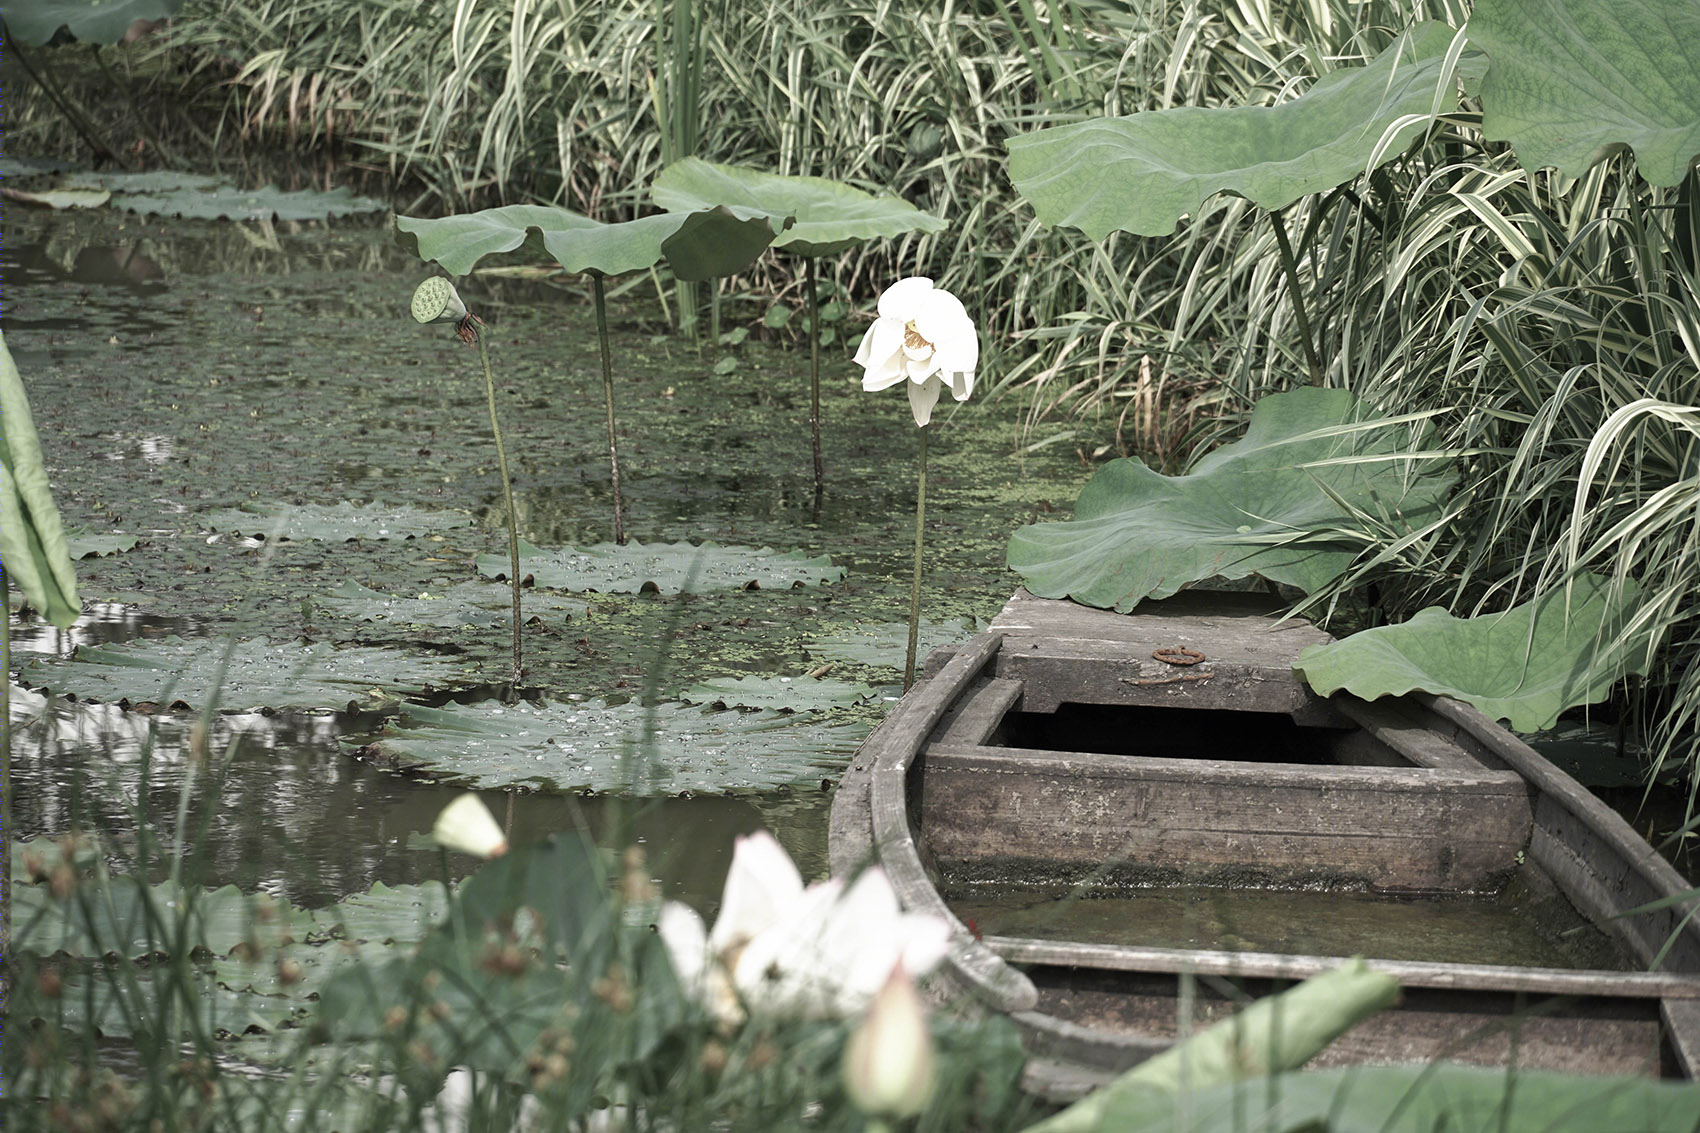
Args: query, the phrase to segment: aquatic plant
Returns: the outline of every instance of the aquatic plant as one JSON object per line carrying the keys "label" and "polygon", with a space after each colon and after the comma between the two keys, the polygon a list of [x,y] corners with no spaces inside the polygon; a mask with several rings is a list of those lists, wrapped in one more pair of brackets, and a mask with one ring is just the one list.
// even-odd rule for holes
{"label": "aquatic plant", "polygon": [[468,310],[452,284],[444,277],[431,277],[417,286],[411,302],[411,314],[419,323],[451,322],[461,342],[477,344],[483,369],[491,428],[496,447],[503,490],[505,515],[511,568],[509,572],[512,601],[512,663],[510,684],[517,688],[523,676],[521,587],[517,525],[518,519],[513,496],[506,453],[500,428],[493,375],[487,345],[478,328],[484,325],[482,320]]}
{"label": "aquatic plant", "polygon": [[927,438],[933,409],[947,380],[955,400],[964,401],[971,395],[979,354],[978,331],[959,299],[920,276],[897,281],[880,295],[877,318],[865,334],[853,360],[864,369],[863,389],[872,392],[905,382],[914,419],[919,429],[918,479],[913,567],[904,689],[913,685],[918,635],[927,473]]}

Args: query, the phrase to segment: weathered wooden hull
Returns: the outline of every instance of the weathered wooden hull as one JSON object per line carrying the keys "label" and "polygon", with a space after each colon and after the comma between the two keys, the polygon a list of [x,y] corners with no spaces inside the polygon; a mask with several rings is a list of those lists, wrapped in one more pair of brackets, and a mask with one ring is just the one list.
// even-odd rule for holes
{"label": "weathered wooden hull", "polygon": [[1299,621],[1277,622],[1249,595],[1187,595],[1122,615],[1017,594],[986,634],[941,657],[860,749],[833,802],[832,855],[835,874],[882,864],[906,906],[949,917],[958,929],[941,988],[966,1002],[1011,1014],[1029,1043],[1031,1089],[1065,1101],[1170,1044],[1183,1013],[1202,1024],[1244,1000],[1337,964],[1336,956],[979,935],[956,917],[943,894],[994,881],[1102,893],[1178,885],[1237,890],[1348,890],[1390,895],[1490,893],[1517,877],[1609,933],[1631,971],[1370,958],[1402,982],[1401,1007],[1356,1027],[1321,1056],[1320,1063],[1456,1060],[1594,1072],[1693,1075],[1700,1064],[1700,936],[1687,883],[1614,813],[1526,745],[1465,704],[1421,695],[1369,704],[1351,697],[1317,698],[1290,671],[1298,650],[1327,636]]}

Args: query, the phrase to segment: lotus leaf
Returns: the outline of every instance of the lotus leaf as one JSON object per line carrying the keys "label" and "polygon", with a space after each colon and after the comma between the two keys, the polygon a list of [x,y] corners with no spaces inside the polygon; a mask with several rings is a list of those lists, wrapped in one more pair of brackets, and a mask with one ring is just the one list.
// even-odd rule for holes
{"label": "lotus leaf", "polygon": [[867,730],[860,722],[824,723],[813,717],[766,712],[713,711],[667,702],[653,709],[656,759],[643,759],[638,741],[651,717],[638,702],[614,706],[587,703],[535,704],[453,705],[439,709],[408,704],[360,754],[481,789],[518,786],[556,790],[586,789],[644,795],[757,791],[819,780],[838,771]]}
{"label": "lotus leaf", "polygon": [[474,679],[446,659],[376,648],[340,646],[330,643],[274,642],[261,638],[238,642],[224,666],[225,642],[171,638],[109,646],[80,646],[69,660],[34,659],[24,666],[19,680],[27,686],[100,701],[151,701],[163,704],[181,700],[198,709],[215,698],[221,710],[236,711],[257,708],[342,709],[351,701],[382,701]]}
{"label": "lotus leaf", "polygon": [[105,190],[117,193],[146,195],[153,194],[171,194],[191,190],[212,189],[219,185],[219,179],[212,175],[169,170],[161,170],[138,172],[77,170],[67,180],[68,187]]}
{"label": "lotus leaf", "polygon": [[[70,895],[55,899],[44,885],[18,885],[13,891],[12,925],[14,946],[44,956],[60,952],[83,958],[117,957],[134,960],[169,951],[179,938],[190,942],[190,949],[222,956],[241,946],[259,951],[277,948],[289,937],[306,937],[313,918],[265,895],[244,894],[233,886],[191,891],[169,882],[146,886],[128,875],[82,881]],[[181,938],[176,935],[178,919],[188,917]]]}
{"label": "lotus leaf", "polygon": [[1323,697],[1343,689],[1364,699],[1420,691],[1457,698],[1524,733],[1552,728],[1564,709],[1605,699],[1614,683],[1628,674],[1646,674],[1648,634],[1645,628],[1624,634],[1637,603],[1638,588],[1627,580],[1620,589],[1592,576],[1579,576],[1569,588],[1560,587],[1506,612],[1459,619],[1439,607],[1426,608],[1404,623],[1363,631],[1340,641],[1305,648],[1293,667]]}
{"label": "lotus leaf", "polygon": [[1254,574],[1311,591],[1345,571],[1361,545],[1330,533],[1354,507],[1417,528],[1432,518],[1452,481],[1438,460],[1403,456],[1409,444],[1406,425],[1367,416],[1348,390],[1308,388],[1266,397],[1255,406],[1244,438],[1204,456],[1187,475],[1166,478],[1135,459],[1115,460],[1100,469],[1079,495],[1074,520],[1023,526],[1010,538],[1008,561],[1035,595],[1125,611],[1146,597],[1163,598],[1212,575],[1239,578]]}
{"label": "lotus leaf", "polygon": [[[425,592],[416,597],[395,596],[374,591],[352,580],[345,580],[335,591],[316,597],[313,602],[342,617],[372,622],[395,627],[488,628],[505,625],[511,613],[511,594],[506,587],[480,582],[462,583],[437,592]],[[539,592],[525,598],[526,617],[544,614],[570,619],[583,618],[589,606],[585,601]]]}
{"label": "lotus leaf", "polygon": [[103,534],[94,533],[80,527],[65,531],[69,556],[73,559],[107,556],[132,550],[138,541],[138,536],[117,533]]}
{"label": "lotus leaf", "polygon": [[32,191],[3,187],[3,194],[6,199],[57,210],[100,207],[110,201],[111,193],[105,190],[73,188]]}
{"label": "lotus leaf", "polygon": [[209,529],[282,540],[306,540],[349,541],[361,539],[403,539],[471,525],[472,519],[463,513],[423,510],[406,505],[354,504],[344,501],[332,506],[256,502],[244,504],[240,509],[224,509],[207,514],[202,521]]}
{"label": "lotus leaf", "polygon": [[112,200],[114,206],[144,215],[159,215],[198,219],[266,220],[312,220],[383,211],[388,207],[383,201],[353,195],[350,189],[281,191],[270,185],[254,190],[240,190],[225,185],[210,189],[186,188],[164,193],[114,193]]}
{"label": "lotus leaf", "polygon": [[[520,569],[539,586],[574,591],[625,593],[654,589],[666,594],[711,592],[715,590],[790,587],[831,583],[844,579],[844,568],[833,566],[829,556],[808,557],[803,551],[779,552],[766,548],[728,547],[706,542],[699,547],[685,541],[673,544],[605,543],[585,548],[541,549],[520,540]],[[493,578],[505,578],[511,566],[506,556],[488,554],[477,556],[479,573]]]}
{"label": "lotus leaf", "polygon": [[681,694],[681,699],[691,704],[710,704],[725,708],[771,709],[790,712],[820,711],[857,704],[875,695],[876,690],[866,685],[806,677],[767,677],[746,676],[715,678],[692,686]]}
{"label": "lotus leaf", "polygon": [[[909,625],[905,621],[853,627],[839,634],[822,636],[804,644],[803,649],[813,658],[889,668],[901,671],[905,665]],[[976,634],[975,624],[970,617],[942,621],[922,620],[918,630],[917,655],[923,658],[938,648],[960,645]]]}
{"label": "lotus leaf", "polygon": [[[158,1039],[159,1017],[150,1009],[157,1004],[185,994],[193,997],[192,1009],[198,1024],[220,1037],[240,1036],[251,1031],[274,1031],[304,1021],[311,1002],[305,998],[270,996],[251,991],[231,991],[210,980],[193,980],[177,986],[169,969],[131,969],[127,971],[100,967],[70,971],[62,976],[60,997],[53,1002],[51,1014],[40,1010],[48,1001],[34,998],[28,1015],[76,1033],[95,1035],[108,1039]],[[143,1023],[143,1035],[134,1034],[131,1020]]]}
{"label": "lotus leaf", "polygon": [[1553,166],[1575,178],[1611,152],[1632,148],[1640,174],[1653,185],[1678,186],[1700,153],[1700,70],[1694,58],[1694,45],[1700,42],[1700,5],[1683,0],[1480,0],[1468,22],[1469,41],[1486,52],[1491,63],[1480,87],[1483,135],[1489,140],[1510,142],[1525,169]]}
{"label": "lotus leaf", "polygon": [[651,192],[657,205],[674,213],[725,205],[796,217],[794,225],[773,239],[773,247],[807,256],[835,255],[870,239],[900,236],[914,231],[937,232],[947,227],[947,222],[895,197],[877,197],[848,185],[822,178],[785,176],[689,158],[664,168],[655,181]]}
{"label": "lotus leaf", "polygon": [[0,562],[26,599],[56,626],[67,629],[81,613],[80,601],[62,522],[52,496],[43,455],[20,374],[0,334]]}
{"label": "lotus leaf", "polygon": [[418,885],[389,886],[379,881],[368,892],[353,894],[331,906],[313,911],[314,922],[343,940],[412,943],[422,940],[445,913],[448,905],[448,894],[442,883],[433,881]]}
{"label": "lotus leaf", "polygon": [[64,27],[75,40],[86,43],[113,44],[122,40],[133,21],[163,19],[175,14],[183,0],[101,0],[91,3],[86,0],[8,0],[3,14],[7,37],[27,46],[45,45]]}
{"label": "lotus leaf", "polygon": [[1011,181],[1044,224],[1076,226],[1096,241],[1119,229],[1147,236],[1166,235],[1216,193],[1231,192],[1273,211],[1310,194],[1329,190],[1398,155],[1411,140],[1428,128],[1432,112],[1451,110],[1457,97],[1443,82],[1454,30],[1441,22],[1415,24],[1366,66],[1329,71],[1299,98],[1270,107],[1181,107],[1087,121],[1018,135],[1009,139]]}
{"label": "lotus leaf", "polygon": [[651,268],[666,257],[675,275],[686,280],[706,279],[739,271],[758,256],[786,221],[784,217],[756,208],[719,209],[649,216],[611,225],[557,207],[540,205],[513,205],[437,219],[397,216],[398,240],[422,259],[439,263],[451,275],[466,275],[484,256],[521,251],[553,257],[565,271],[609,276]]}

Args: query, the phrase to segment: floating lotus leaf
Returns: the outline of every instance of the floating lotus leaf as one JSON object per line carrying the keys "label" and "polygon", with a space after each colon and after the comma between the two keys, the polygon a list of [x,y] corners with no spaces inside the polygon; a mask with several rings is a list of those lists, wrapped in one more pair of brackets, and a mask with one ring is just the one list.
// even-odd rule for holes
{"label": "floating lotus leaf", "polygon": [[[906,663],[908,622],[892,622],[857,626],[833,635],[824,635],[804,644],[803,648],[812,658],[902,670]],[[917,637],[917,656],[924,658],[935,649],[964,643],[977,634],[972,618],[958,618],[944,621],[921,620]]]}
{"label": "floating lotus leaf", "polygon": [[237,534],[284,540],[316,540],[335,541],[404,539],[472,525],[472,519],[464,513],[418,509],[408,505],[354,504],[345,501],[334,505],[292,505],[274,502],[248,502],[239,509],[224,509],[209,513],[201,520],[208,528]]}
{"label": "floating lotus leaf", "polygon": [[1307,195],[1333,188],[1367,171],[1376,152],[1383,163],[1398,156],[1408,143],[1428,127],[1431,110],[1450,111],[1457,99],[1450,88],[1438,91],[1454,29],[1439,22],[1414,25],[1365,67],[1336,69],[1321,77],[1303,96],[1272,107],[1183,107],[1104,118],[1017,135],[1008,141],[1010,179],[1043,224],[1075,226],[1097,241],[1118,229],[1149,236],[1168,235],[1182,216],[1196,214],[1207,199],[1222,191],[1237,194],[1273,211]]}
{"label": "floating lotus leaf", "polygon": [[[352,580],[346,580],[334,591],[314,598],[314,603],[342,617],[397,627],[473,628],[484,629],[507,625],[511,616],[511,591],[505,586],[476,582],[462,583],[440,591],[429,591],[414,597],[388,595],[368,588]],[[544,592],[532,592],[524,597],[523,612],[527,619],[540,615],[570,619],[583,618],[589,606],[584,601]]]}
{"label": "floating lotus leaf", "polygon": [[[537,586],[573,591],[624,593],[653,589],[665,594],[702,593],[727,589],[768,589],[831,583],[844,579],[844,568],[833,566],[829,556],[811,557],[800,551],[778,552],[768,548],[727,547],[705,541],[700,547],[685,541],[673,544],[605,543],[585,548],[540,549],[521,539],[519,564],[523,576],[530,576]],[[475,560],[481,575],[505,579],[511,564],[506,555],[483,554]]]}
{"label": "floating lotus leaf", "polygon": [[[132,968],[125,971],[98,967],[70,971],[62,976],[60,996],[51,1002],[32,997],[24,1015],[78,1034],[92,1034],[108,1039],[158,1039],[158,1005],[169,1001],[193,1011],[198,1025],[209,1029],[217,1037],[228,1039],[256,1031],[272,1032],[304,1022],[311,1007],[310,1000],[227,989],[210,980],[187,981],[188,1005],[176,998],[184,993],[169,969]],[[141,1036],[133,1032],[132,1021],[143,1023]]]}
{"label": "floating lotus leaf", "polygon": [[877,197],[848,185],[822,178],[785,176],[689,158],[664,168],[651,187],[654,203],[673,213],[724,206],[742,207],[779,215],[795,215],[795,225],[773,239],[773,247],[808,256],[833,255],[871,239],[900,236],[914,231],[937,232],[947,227],[947,222],[895,197]]}
{"label": "floating lotus leaf", "polygon": [[1693,52],[1700,39],[1700,5],[1683,0],[1480,0],[1467,24],[1470,42],[1487,53],[1491,63],[1480,87],[1483,135],[1489,140],[1509,142],[1526,170],[1550,165],[1575,178],[1611,152],[1632,148],[1640,174],[1653,185],[1678,186],[1700,152],[1700,69]]}
{"label": "floating lotus leaf", "polygon": [[446,659],[377,648],[340,646],[330,642],[273,642],[260,638],[238,642],[225,669],[220,668],[227,644],[221,640],[171,638],[109,646],[79,646],[69,660],[37,658],[24,665],[20,678],[24,685],[99,701],[150,701],[166,704],[181,700],[197,710],[215,697],[221,710],[238,711],[257,708],[342,709],[352,701],[380,702],[474,679]]}
{"label": "floating lotus leaf", "polygon": [[866,685],[806,677],[769,677],[745,676],[714,678],[692,686],[681,694],[681,699],[691,704],[710,704],[725,708],[771,709],[790,712],[819,711],[854,705],[875,695],[876,690]]}
{"label": "floating lotus leaf", "polygon": [[556,790],[587,789],[642,795],[759,791],[818,780],[836,773],[866,733],[861,722],[823,723],[817,718],[767,712],[711,711],[669,701],[654,710],[656,758],[652,763],[641,758],[638,742],[646,725],[646,710],[639,704],[520,704],[509,706],[491,703],[433,708],[406,704],[373,742],[358,749],[363,757],[420,770],[479,789],[519,786]]}
{"label": "floating lotus leaf", "polygon": [[448,895],[442,883],[433,881],[418,885],[389,886],[379,881],[367,893],[356,893],[326,908],[315,910],[312,915],[317,926],[334,933],[339,940],[412,943],[422,940],[447,911]]}
{"label": "floating lotus leaf", "polygon": [[90,532],[87,528],[72,528],[65,532],[68,552],[72,559],[99,557],[125,552],[132,550],[138,541],[138,536],[114,533],[106,534]]}
{"label": "floating lotus leaf", "polygon": [[132,195],[171,194],[191,190],[214,189],[220,184],[219,179],[212,175],[169,170],[160,170],[140,172],[106,171],[86,171],[78,170],[66,179],[67,186],[83,189],[96,189]]}
{"label": "floating lotus leaf", "polygon": [[60,515],[52,497],[43,454],[20,374],[0,334],[0,559],[11,582],[51,623],[67,629],[81,613],[77,587]]}
{"label": "floating lotus leaf", "polygon": [[366,213],[386,211],[389,206],[376,199],[356,196],[344,186],[329,191],[310,189],[283,192],[269,185],[253,190],[240,190],[225,185],[210,189],[187,188],[165,193],[113,193],[113,206],[148,216],[159,215],[193,219],[276,220],[312,220]]}
{"label": "floating lotus leaf", "polygon": [[102,189],[47,189],[32,191],[0,186],[0,193],[5,199],[57,210],[100,207],[110,201],[111,193]]}
{"label": "floating lotus leaf", "polygon": [[484,256],[522,251],[534,258],[547,253],[567,272],[612,275],[652,268],[665,257],[676,277],[689,280],[708,279],[742,270],[765,249],[786,222],[784,215],[757,208],[709,208],[692,212],[649,216],[611,225],[557,207],[540,205],[513,205],[437,219],[396,216],[399,241],[426,261],[435,261],[452,275],[466,275]]}
{"label": "floating lotus leaf", "polygon": [[27,46],[45,45],[64,27],[74,39],[84,43],[111,44],[121,42],[133,21],[163,19],[175,14],[182,0],[65,0],[7,0],[3,15],[7,37]]}
{"label": "floating lotus leaf", "polygon": [[190,942],[190,950],[224,956],[240,946],[258,951],[275,949],[289,938],[306,938],[313,926],[312,916],[265,895],[244,894],[234,886],[192,891],[170,882],[148,885],[128,876],[83,880],[68,896],[56,899],[45,885],[21,885],[14,888],[11,915],[14,946],[44,957],[59,952],[82,958],[118,957],[132,960],[170,951],[176,942],[177,921],[188,910],[182,938]]}
{"label": "floating lotus leaf", "polygon": [[1321,696],[1343,689],[1363,699],[1421,691],[1460,699],[1521,732],[1551,728],[1565,709],[1604,700],[1614,683],[1629,674],[1646,674],[1648,634],[1644,628],[1624,637],[1623,631],[1636,608],[1638,589],[1631,581],[1619,589],[1586,575],[1572,583],[1503,613],[1459,619],[1439,607],[1426,608],[1406,622],[1364,631],[1337,642],[1305,648],[1293,667]]}
{"label": "floating lotus leaf", "polygon": [[1167,478],[1134,459],[1114,460],[1100,469],[1081,492],[1072,521],[1025,525],[1011,536],[1007,559],[1034,595],[1125,611],[1146,597],[1163,598],[1209,576],[1239,578],[1254,574],[1311,591],[1343,573],[1361,549],[1361,543],[1331,533],[1349,520],[1349,507],[1418,528],[1434,516],[1452,481],[1439,461],[1401,456],[1412,445],[1406,428],[1366,417],[1349,390],[1307,388],[1267,397],[1255,406],[1245,438],[1204,456],[1187,475]]}

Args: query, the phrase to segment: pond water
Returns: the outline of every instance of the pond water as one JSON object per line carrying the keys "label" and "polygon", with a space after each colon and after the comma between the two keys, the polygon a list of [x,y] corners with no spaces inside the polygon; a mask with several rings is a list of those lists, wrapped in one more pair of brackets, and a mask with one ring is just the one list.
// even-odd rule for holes
{"label": "pond water", "polygon": [[[378,731],[396,703],[360,697],[343,711],[285,701],[218,717],[201,761],[190,735],[197,712],[171,707],[171,675],[161,674],[157,712],[133,707],[154,695],[62,697],[32,692],[81,648],[156,641],[298,641],[442,661],[452,679],[435,681],[431,704],[493,702],[509,648],[509,626],[401,627],[345,611],[324,597],[350,582],[390,595],[420,595],[479,581],[478,555],[506,555],[501,492],[477,357],[444,326],[419,327],[407,313],[413,287],[430,272],[374,223],[287,226],[148,220],[117,212],[44,213],[8,207],[0,237],[6,341],[23,375],[67,527],[134,538],[134,545],[77,562],[87,616],[69,633],[14,619],[16,662],[27,666],[11,702],[17,839],[94,829],[116,862],[173,828],[184,783],[193,790],[184,845],[205,884],[229,881],[312,906],[370,887],[438,876],[443,864],[423,836],[460,783],[452,765],[405,772],[352,759],[353,739]],[[867,732],[899,689],[913,517],[916,433],[901,391],[864,395],[848,357],[865,322],[846,326],[823,353],[826,495],[814,508],[807,423],[808,355],[803,343],[747,341],[729,351],[698,350],[668,331],[647,277],[614,286],[615,362],[627,533],[644,544],[692,541],[830,556],[843,580],[800,588],[729,589],[700,594],[528,592],[524,696],[537,703],[627,702],[651,686],[665,699],[711,678],[829,679],[871,694],[845,706],[798,714],[797,727],[820,738],[823,771],[778,790],[673,791],[637,802],[562,786],[486,793],[517,840],[580,824],[601,835],[629,821],[670,895],[713,905],[736,833],[771,827],[811,877],[825,875],[828,789],[847,742]],[[489,277],[460,285],[469,306],[487,321],[522,538],[542,548],[584,547],[610,539],[607,447],[590,302],[576,282]],[[1024,407],[1009,400],[941,407],[931,447],[925,611],[931,642],[960,639],[996,612],[1018,582],[1002,563],[1012,529],[1071,503],[1090,472],[1058,424],[1023,435]],[[464,524],[410,538],[267,539],[216,518],[230,508],[373,504],[457,514]],[[727,303],[727,326],[759,323],[766,298]],[[821,647],[848,638],[886,642],[875,654]]]}

